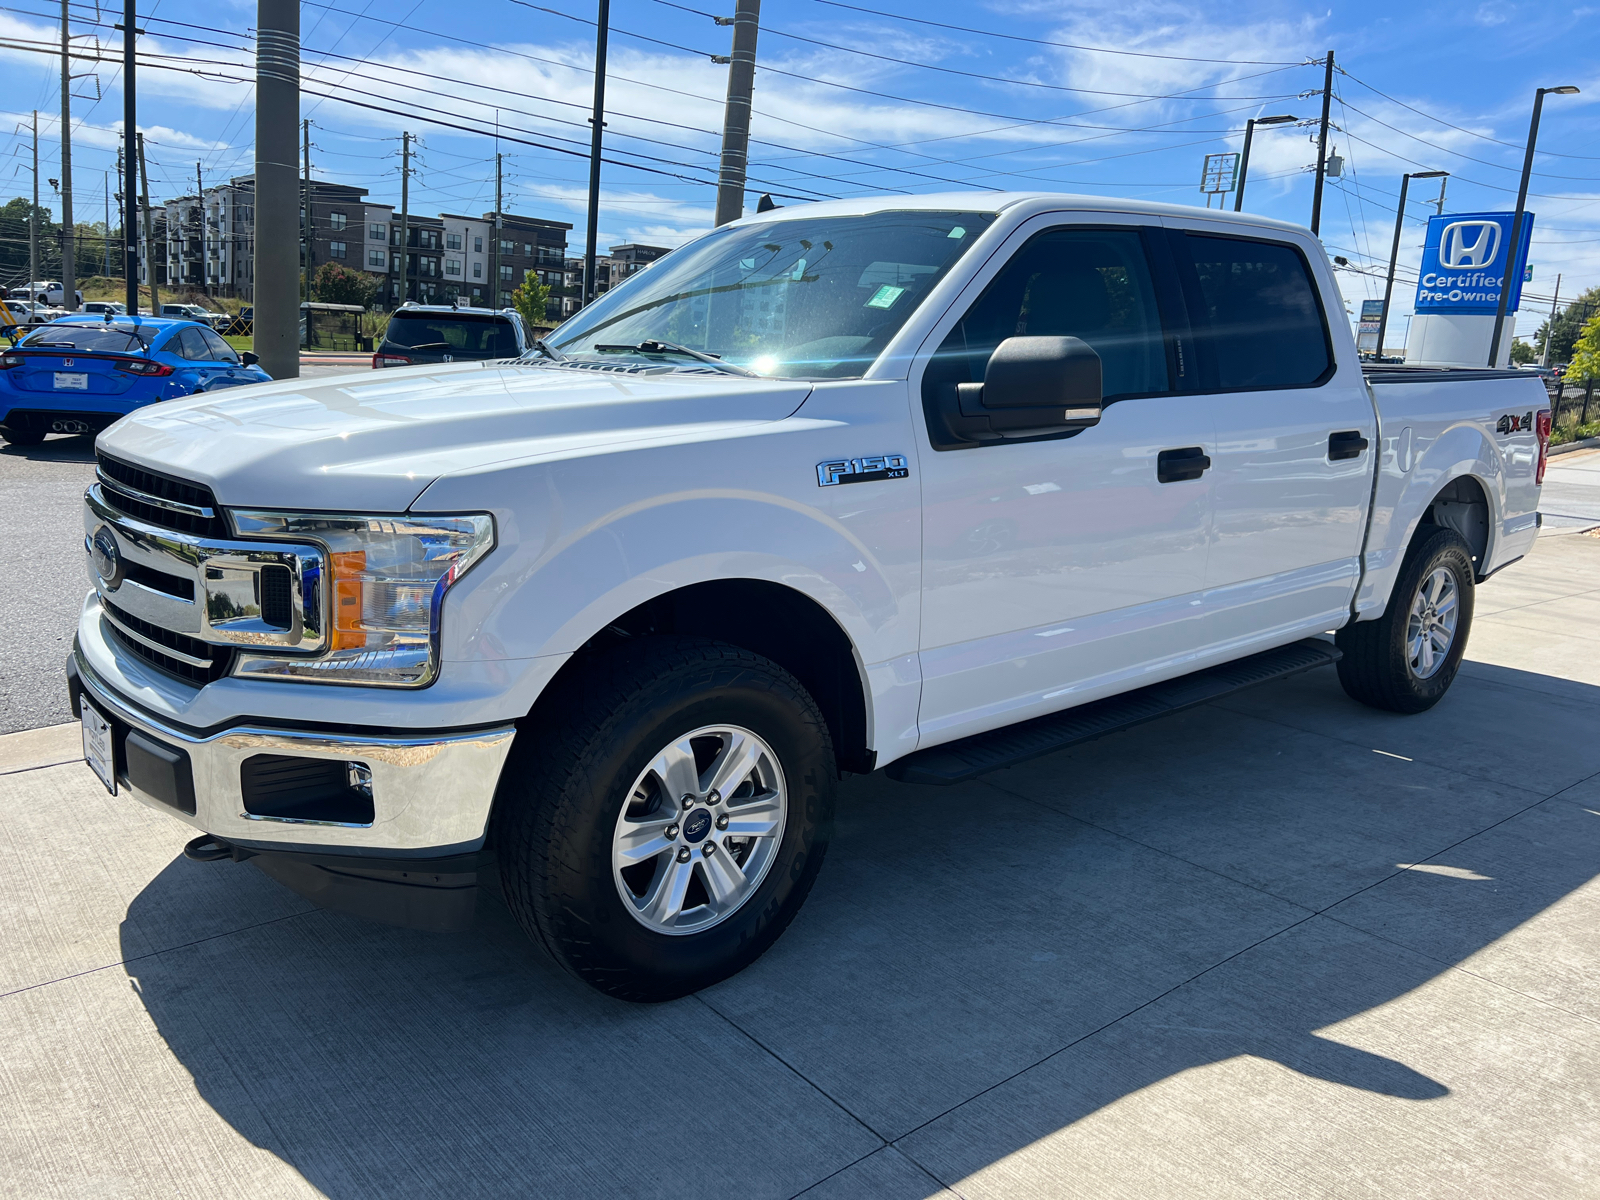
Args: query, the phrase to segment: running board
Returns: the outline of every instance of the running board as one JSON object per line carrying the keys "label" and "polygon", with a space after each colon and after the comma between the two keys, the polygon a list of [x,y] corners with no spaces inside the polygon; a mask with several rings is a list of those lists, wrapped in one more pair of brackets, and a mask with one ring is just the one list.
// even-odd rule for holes
{"label": "running board", "polygon": [[901,782],[932,785],[950,785],[1110,734],[1250,687],[1337,662],[1343,655],[1330,641],[1310,638],[1180,677],[1034,719],[912,753],[886,766],[885,774]]}

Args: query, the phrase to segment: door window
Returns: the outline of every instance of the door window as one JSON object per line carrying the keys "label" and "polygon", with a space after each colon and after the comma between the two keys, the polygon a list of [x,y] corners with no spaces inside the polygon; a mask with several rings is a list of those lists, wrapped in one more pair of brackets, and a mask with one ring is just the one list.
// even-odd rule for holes
{"label": "door window", "polygon": [[1202,340],[1218,389],[1292,388],[1318,385],[1330,372],[1333,357],[1317,290],[1299,250],[1287,244],[1190,233],[1178,240],[1178,249],[1196,275],[1197,286],[1191,289],[1191,320],[1208,334]]}
{"label": "door window", "polygon": [[239,361],[238,356],[230,345],[214,331],[208,329],[198,330],[206,346],[206,356],[208,360],[235,363]]}
{"label": "door window", "polygon": [[1002,340],[1015,336],[1074,336],[1089,344],[1102,358],[1103,394],[1107,400],[1168,392],[1172,387],[1153,283],[1141,236],[1137,230],[1109,228],[1051,229],[1032,238],[1014,255],[946,338],[927,374],[941,384],[983,381],[990,355]]}
{"label": "door window", "polygon": [[211,356],[199,328],[187,327],[179,332],[175,349],[183,358],[195,361],[209,361]]}

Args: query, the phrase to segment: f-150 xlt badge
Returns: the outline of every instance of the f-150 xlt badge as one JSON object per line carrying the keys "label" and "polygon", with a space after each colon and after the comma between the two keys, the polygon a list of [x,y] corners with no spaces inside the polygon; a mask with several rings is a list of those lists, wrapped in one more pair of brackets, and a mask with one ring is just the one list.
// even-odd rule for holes
{"label": "f-150 xlt badge", "polygon": [[822,462],[817,465],[817,477],[819,486],[830,486],[905,478],[909,475],[907,460],[902,454],[888,454]]}
{"label": "f-150 xlt badge", "polygon": [[1496,427],[1497,433],[1506,434],[1532,430],[1534,426],[1534,415],[1531,411],[1522,416],[1507,414],[1500,417]]}

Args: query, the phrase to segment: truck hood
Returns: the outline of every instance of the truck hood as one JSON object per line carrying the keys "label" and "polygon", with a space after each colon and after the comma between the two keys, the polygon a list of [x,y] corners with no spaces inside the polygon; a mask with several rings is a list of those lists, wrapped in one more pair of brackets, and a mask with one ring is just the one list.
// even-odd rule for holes
{"label": "truck hood", "polygon": [[128,415],[100,435],[96,447],[120,459],[207,485],[222,505],[344,511],[402,512],[437,478],[456,471],[475,470],[504,460],[587,453],[665,438],[727,435],[742,426],[784,419],[798,409],[811,389],[810,383],[694,371],[635,374],[546,365],[515,365],[499,362],[404,368],[249,386],[152,405]]}

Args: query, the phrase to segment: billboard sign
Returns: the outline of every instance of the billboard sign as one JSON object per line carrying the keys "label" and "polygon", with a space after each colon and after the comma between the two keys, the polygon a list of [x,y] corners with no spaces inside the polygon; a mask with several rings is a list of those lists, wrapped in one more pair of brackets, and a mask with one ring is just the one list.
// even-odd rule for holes
{"label": "billboard sign", "polygon": [[1362,300],[1357,339],[1358,353],[1378,353],[1377,341],[1383,310],[1383,300]]}
{"label": "billboard sign", "polygon": [[[1513,212],[1440,215],[1429,218],[1421,266],[1415,312],[1495,314],[1498,306],[1500,289],[1507,272],[1506,260],[1511,240]],[[1535,214],[1525,211],[1518,258],[1512,272],[1507,312],[1518,311]]]}

